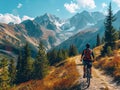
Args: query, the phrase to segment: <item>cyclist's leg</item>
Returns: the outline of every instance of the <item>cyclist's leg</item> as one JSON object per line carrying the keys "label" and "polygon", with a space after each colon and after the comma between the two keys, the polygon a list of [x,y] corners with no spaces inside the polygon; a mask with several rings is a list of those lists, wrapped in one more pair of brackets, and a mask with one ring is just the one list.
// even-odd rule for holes
{"label": "cyclist's leg", "polygon": [[83,78],[85,78],[85,75],[86,69],[84,64],[83,69],[84,72],[83,73]]}
{"label": "cyclist's leg", "polygon": [[83,66],[84,64],[83,69],[83,78],[85,78],[86,69],[85,65],[86,67],[86,63],[83,59]]}
{"label": "cyclist's leg", "polygon": [[92,76],[92,66],[90,69],[90,73]]}
{"label": "cyclist's leg", "polygon": [[92,62],[89,62],[90,68],[90,74],[92,78]]}

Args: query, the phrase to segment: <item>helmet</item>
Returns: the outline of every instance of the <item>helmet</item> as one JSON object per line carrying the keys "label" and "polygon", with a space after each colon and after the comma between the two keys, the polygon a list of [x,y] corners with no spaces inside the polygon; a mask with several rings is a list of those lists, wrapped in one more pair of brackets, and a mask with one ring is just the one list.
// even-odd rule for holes
{"label": "helmet", "polygon": [[88,42],[86,45],[86,48],[90,48],[90,44]]}

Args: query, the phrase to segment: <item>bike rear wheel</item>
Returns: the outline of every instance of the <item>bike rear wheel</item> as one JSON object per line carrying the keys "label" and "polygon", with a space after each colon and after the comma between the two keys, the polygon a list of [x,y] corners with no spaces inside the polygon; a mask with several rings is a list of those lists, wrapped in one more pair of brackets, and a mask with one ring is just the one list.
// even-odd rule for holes
{"label": "bike rear wheel", "polygon": [[90,68],[87,67],[87,64],[85,67],[86,70],[85,75],[85,80],[82,85],[82,89],[81,87],[82,90],[87,89],[90,85],[91,74],[90,73]]}
{"label": "bike rear wheel", "polygon": [[90,86],[90,82],[91,76],[90,69],[87,65],[87,78],[86,76],[87,80],[87,85],[88,83],[87,88]]}
{"label": "bike rear wheel", "polygon": [[90,85],[90,77],[87,77],[87,89]]}

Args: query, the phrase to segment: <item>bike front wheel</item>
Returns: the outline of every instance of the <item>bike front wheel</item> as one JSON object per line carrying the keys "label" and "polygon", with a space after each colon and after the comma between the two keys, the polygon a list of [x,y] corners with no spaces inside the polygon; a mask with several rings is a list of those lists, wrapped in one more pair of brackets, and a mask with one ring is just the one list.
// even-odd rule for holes
{"label": "bike front wheel", "polygon": [[87,85],[87,89],[90,85],[90,77],[87,77],[87,83],[86,81]]}

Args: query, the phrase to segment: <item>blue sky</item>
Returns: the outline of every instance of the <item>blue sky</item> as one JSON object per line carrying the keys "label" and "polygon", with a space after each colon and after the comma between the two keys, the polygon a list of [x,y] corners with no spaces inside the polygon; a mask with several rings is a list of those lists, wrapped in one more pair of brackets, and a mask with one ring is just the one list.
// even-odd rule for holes
{"label": "blue sky", "polygon": [[89,12],[98,11],[103,12],[105,15],[110,1],[112,2],[112,5],[114,13],[118,11],[120,7],[120,0],[0,0],[0,22],[10,23],[8,22],[12,21],[11,22],[19,23],[24,20],[29,19],[33,19],[37,16],[44,15],[42,14],[48,13],[53,14],[61,18],[65,18],[63,19],[69,18],[76,14],[76,13],[81,12],[84,10],[91,11]]}

